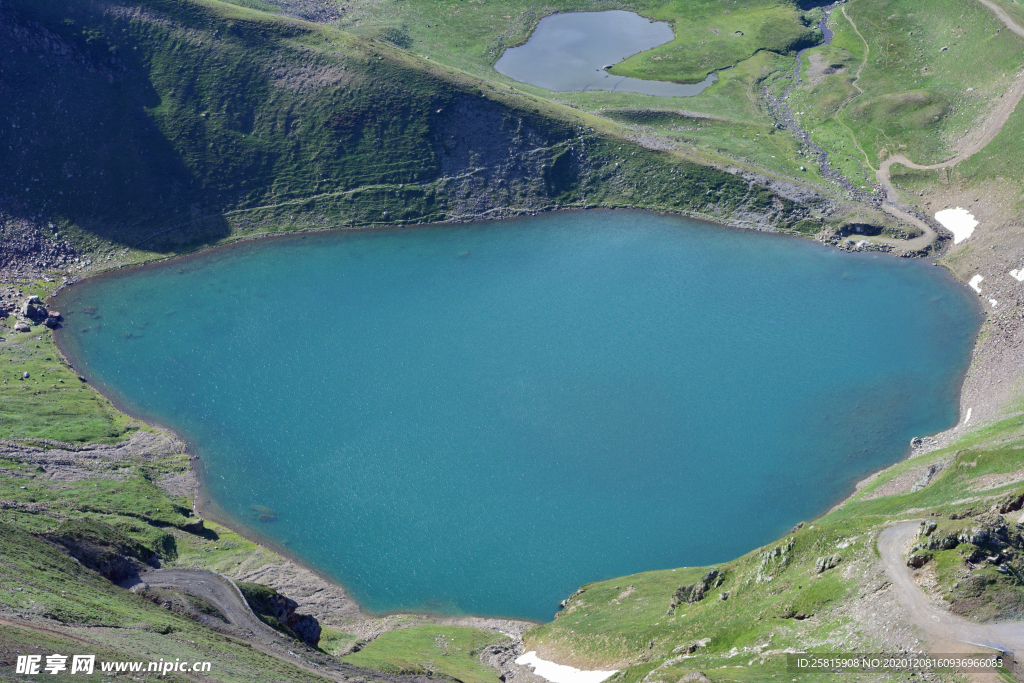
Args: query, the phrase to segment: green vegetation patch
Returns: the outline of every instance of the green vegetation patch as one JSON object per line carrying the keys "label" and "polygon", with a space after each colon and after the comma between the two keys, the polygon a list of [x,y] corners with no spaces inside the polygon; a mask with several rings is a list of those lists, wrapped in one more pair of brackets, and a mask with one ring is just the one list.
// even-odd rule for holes
{"label": "green vegetation patch", "polygon": [[[950,0],[905,3],[892,0],[859,0],[834,10],[830,24],[836,31],[834,44],[808,51],[803,86],[793,91],[792,111],[806,113],[799,121],[810,131],[813,139],[834,155],[849,155],[871,170],[890,155],[901,154],[922,165],[951,158],[956,143],[985,115],[993,98],[1005,89],[1020,65],[1018,56],[1024,44],[1019,36],[1007,30],[992,11],[980,3],[963,3]],[[853,181],[864,174],[842,170]]]}
{"label": "green vegetation patch", "polygon": [[13,315],[0,322],[0,381],[0,438],[25,440],[47,439],[73,443],[115,443],[123,440],[139,424],[116,410],[107,399],[82,382],[76,372],[63,361],[52,339],[52,330],[40,324],[33,326],[31,332],[21,333],[12,330],[17,319]]}
{"label": "green vegetation patch", "polygon": [[939,123],[950,110],[949,102],[933,92],[922,90],[887,94],[861,102],[850,110],[849,117],[857,124],[876,128],[888,125],[890,121],[896,121],[889,126],[893,135],[900,135]]}
{"label": "green vegetation patch", "polygon": [[464,627],[426,625],[392,630],[378,637],[361,650],[344,658],[349,663],[395,674],[444,676],[466,683],[497,683],[498,675],[496,670],[481,663],[479,654],[489,645],[508,642],[508,638],[499,633]]}
{"label": "green vegetation patch", "polygon": [[642,14],[671,22],[676,35],[673,41],[629,58],[613,68],[610,73],[632,77],[681,82],[698,82],[714,71],[733,66],[762,50],[788,54],[821,41],[821,34],[808,25],[810,21],[794,2],[770,0],[756,2],[720,0],[716,2],[700,3],[680,1],[651,8]]}
{"label": "green vegetation patch", "polygon": [[222,2],[226,2],[230,4],[245,8],[257,10],[265,12],[275,13],[280,12],[280,8],[276,5],[264,0],[219,0]]}
{"label": "green vegetation patch", "polygon": [[506,80],[491,69],[504,50],[526,41],[539,20],[555,12],[626,10],[671,24],[676,36],[671,42],[633,57],[616,66],[613,73],[635,77],[680,82],[698,82],[712,71],[732,66],[763,50],[787,54],[820,40],[820,35],[809,24],[811,14],[802,12],[797,3],[786,0],[717,0],[699,3],[682,0],[666,3],[644,0],[613,2],[606,0],[564,0],[539,6],[526,0],[510,0],[499,5],[481,0],[442,4],[430,0],[356,0],[337,25],[375,38],[382,29],[399,23],[410,39],[407,49],[486,78]]}

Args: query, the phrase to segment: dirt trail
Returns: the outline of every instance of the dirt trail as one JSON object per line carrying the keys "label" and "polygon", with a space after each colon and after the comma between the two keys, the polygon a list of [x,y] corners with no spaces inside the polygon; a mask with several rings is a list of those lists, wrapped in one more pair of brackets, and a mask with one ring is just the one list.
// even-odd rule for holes
{"label": "dirt trail", "polygon": [[175,590],[202,598],[214,605],[224,616],[230,624],[246,634],[250,634],[273,640],[282,640],[281,635],[258,619],[244,599],[236,584],[228,578],[210,571],[194,569],[160,569],[146,572],[139,578],[151,587]]}
{"label": "dirt trail", "polygon": [[200,569],[161,569],[144,572],[139,578],[151,587],[168,590],[175,590],[202,598],[210,603],[220,611],[236,631],[232,635],[243,639],[255,648],[267,654],[295,665],[319,676],[341,682],[347,682],[359,676],[366,680],[388,683],[427,683],[428,679],[424,676],[395,675],[367,669],[339,662],[286,637],[265,624],[254,614],[235,583],[229,578],[216,572]]}
{"label": "dirt trail", "polygon": [[910,618],[924,633],[934,653],[965,653],[978,651],[977,646],[1013,653],[1022,653],[1018,660],[1024,659],[1024,621],[991,624],[975,623],[939,608],[928,598],[914,582],[910,569],[906,566],[903,556],[903,549],[918,536],[919,522],[906,522],[885,529],[879,536],[877,544],[885,571],[891,581],[897,598],[906,610]]}
{"label": "dirt trail", "polygon": [[[1001,96],[997,104],[972,132],[966,145],[957,155],[943,162],[929,165],[918,165],[902,155],[894,155],[882,162],[876,172],[876,179],[883,189],[885,196],[881,208],[891,215],[920,227],[925,234],[908,242],[900,243],[907,248],[918,249],[928,245],[938,236],[933,227],[896,201],[896,192],[890,180],[890,168],[895,162],[916,170],[932,170],[951,167],[970,157],[988,145],[1000,132],[1017,105],[1024,96],[1024,77],[1018,75],[1009,90]],[[1008,29],[1024,38],[1024,29],[1017,24],[1000,8],[988,0],[977,0],[1004,22]],[[844,15],[860,36],[854,22],[844,11]]]}

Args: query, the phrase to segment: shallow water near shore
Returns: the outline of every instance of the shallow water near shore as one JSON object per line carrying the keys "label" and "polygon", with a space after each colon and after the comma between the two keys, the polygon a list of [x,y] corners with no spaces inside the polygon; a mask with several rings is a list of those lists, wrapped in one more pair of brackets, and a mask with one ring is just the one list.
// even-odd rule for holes
{"label": "shallow water near shore", "polygon": [[497,71],[515,80],[558,92],[595,90],[636,93],[665,97],[689,97],[698,95],[719,79],[711,73],[700,83],[685,84],[620,76],[609,73],[604,67],[613,65],[633,55],[674,40],[674,33],[669,23],[652,21],[632,12],[620,10],[578,12],[554,14],[543,18],[525,44],[506,49],[494,66]]}
{"label": "shallow water near shore", "polygon": [[57,339],[76,367],[125,408],[177,431],[201,457],[205,491],[225,514],[343,584],[369,612],[409,610],[550,620],[560,601],[585,582],[647,570],[723,562],[779,537],[796,523],[823,513],[867,473],[902,458],[910,439],[955,425],[958,393],[981,317],[973,296],[938,267],[883,255],[842,253],[808,241],[714,226],[677,217],[630,211],[586,211],[469,225],[319,234],[246,242],[192,257],[90,279],[61,291],[57,304],[67,320]]}

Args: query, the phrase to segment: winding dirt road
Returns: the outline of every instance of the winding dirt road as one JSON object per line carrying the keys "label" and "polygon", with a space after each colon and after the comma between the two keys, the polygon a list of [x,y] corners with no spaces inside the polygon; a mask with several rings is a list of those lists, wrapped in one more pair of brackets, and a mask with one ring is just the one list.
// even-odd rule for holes
{"label": "winding dirt road", "polygon": [[154,589],[175,590],[202,598],[212,604],[227,619],[234,631],[232,635],[244,639],[254,647],[270,655],[286,661],[321,677],[347,683],[353,678],[361,677],[365,680],[387,683],[429,683],[426,676],[395,675],[354,666],[325,656],[318,652],[289,639],[265,624],[254,614],[234,581],[220,573],[199,569],[159,569],[144,572],[139,578]]}
{"label": "winding dirt road", "polygon": [[975,623],[939,608],[928,598],[914,582],[910,569],[906,566],[903,551],[918,535],[919,522],[905,522],[885,529],[879,536],[877,543],[884,569],[892,584],[897,598],[915,624],[920,627],[934,652],[949,653],[966,653],[978,650],[973,645],[1022,655],[1018,660],[1024,659],[1024,621],[992,624]]}
{"label": "winding dirt road", "polygon": [[[968,136],[964,146],[957,155],[943,162],[929,165],[919,165],[900,155],[891,156],[881,163],[875,175],[885,194],[881,208],[895,217],[920,227],[924,232],[923,236],[899,243],[907,249],[920,249],[933,242],[938,235],[933,227],[896,201],[896,192],[890,180],[890,167],[894,164],[901,164],[909,168],[920,170],[933,170],[952,167],[970,157],[988,145],[1000,132],[1017,105],[1024,96],[1024,77],[1018,75],[1010,89],[1000,96],[1000,100],[981,123]],[[1003,10],[989,0],[977,0],[1001,20],[1010,31],[1024,37],[1024,29],[1013,21]],[[853,20],[846,14],[844,7],[843,14],[860,37],[860,33]],[[855,78],[854,85],[860,91]],[[858,80],[863,64],[857,74]]]}
{"label": "winding dirt road", "polygon": [[155,588],[175,590],[202,598],[216,607],[232,626],[247,634],[259,635],[265,638],[283,640],[281,635],[258,619],[249,606],[235,583],[228,578],[214,572],[196,569],[159,569],[145,572],[140,578],[149,585]]}

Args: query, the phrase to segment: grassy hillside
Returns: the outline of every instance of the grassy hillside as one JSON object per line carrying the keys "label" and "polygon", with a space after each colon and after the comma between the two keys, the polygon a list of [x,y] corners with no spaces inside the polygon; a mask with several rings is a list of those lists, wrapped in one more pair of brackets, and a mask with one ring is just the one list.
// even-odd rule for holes
{"label": "grassy hillside", "polygon": [[676,36],[672,42],[632,57],[612,69],[612,73],[642,78],[688,82],[700,81],[710,72],[733,66],[761,51],[789,54],[820,41],[821,35],[810,26],[812,14],[804,15],[797,3],[776,0],[746,1],[720,0],[716,2],[698,4],[693,2],[679,1],[651,6],[650,16],[672,22]]}
{"label": "grassy hillside", "polygon": [[627,10],[671,24],[676,35],[673,41],[618,64],[613,73],[643,78],[688,82],[701,82],[710,71],[731,67],[763,49],[786,54],[814,42],[816,36],[797,3],[786,0],[717,0],[705,3],[682,1],[675,2],[590,0],[567,0],[539,3],[517,0],[496,4],[480,1],[442,5],[430,0],[355,0],[336,24],[362,35],[382,38],[409,50],[458,67],[482,77],[511,83],[491,68],[506,48],[525,42],[540,19],[555,12]]}
{"label": "grassy hillside", "polygon": [[728,215],[741,206],[765,213],[767,222],[785,227],[805,217],[809,210],[786,201],[766,211],[768,196],[731,174],[623,140],[573,110],[482,81],[406,52],[388,43],[211,0],[143,0],[134,11],[115,5],[49,0],[5,0],[0,25],[0,50],[9,55],[0,74],[5,97],[0,113],[11,124],[0,127],[0,143],[12,153],[0,171],[0,189],[7,214],[41,224],[46,234],[59,234],[106,262],[173,253],[244,236],[295,229],[409,223],[514,214],[567,205],[630,205]]}
{"label": "grassy hillside", "polygon": [[[249,644],[206,628],[184,615],[118,587],[96,572],[63,553],[61,547],[43,535],[27,533],[26,529],[42,527],[45,515],[5,513],[0,529],[0,616],[17,621],[0,625],[0,647],[6,652],[39,652],[47,656],[55,652],[96,653],[99,660],[147,660],[184,658],[215,662],[208,677],[221,681],[246,681],[259,680],[300,681],[319,680],[316,676],[252,648]],[[0,677],[12,675],[13,657],[0,662]],[[194,680],[188,677],[171,675],[166,680]],[[5,469],[18,464],[4,461]]]}
{"label": "grassy hillside", "polygon": [[390,631],[377,638],[361,650],[344,658],[346,662],[373,669],[402,674],[423,675],[444,675],[465,683],[498,683],[498,674],[496,670],[481,663],[479,654],[489,645],[508,641],[507,637],[497,633],[464,627],[424,625]]}
{"label": "grassy hillside", "polygon": [[[862,631],[851,605],[867,604],[880,579],[864,578],[876,555],[874,538],[888,521],[901,518],[934,520],[936,528],[928,538],[941,539],[977,527],[992,529],[1008,522],[1008,542],[997,565],[981,559],[1001,552],[986,540],[954,540],[941,550],[929,551],[924,571],[934,576],[932,594],[949,603],[954,613],[985,619],[1024,614],[1024,580],[1019,555],[1024,527],[1016,522],[1019,512],[1001,522],[990,509],[1018,510],[1023,491],[1021,470],[1024,465],[1024,417],[1018,414],[969,435],[949,447],[899,464],[885,471],[838,510],[796,530],[775,543],[718,566],[649,572],[583,586],[554,621],[527,633],[526,646],[562,660],[623,669],[614,681],[676,681],[689,671],[701,670],[714,680],[761,680],[786,673],[785,649],[808,650],[876,651],[886,634]],[[943,467],[927,485],[914,492],[908,481],[900,492],[885,495],[901,477],[914,482],[933,463]],[[694,585],[706,586],[703,599],[687,602]],[[718,575],[709,581],[704,578],[712,569]]]}
{"label": "grassy hillside", "polygon": [[1003,28],[1003,23],[986,7],[977,2],[965,3],[942,0],[926,3],[900,3],[887,0],[859,0],[834,13],[830,23],[836,33],[833,44],[809,51],[804,68],[804,85],[792,95],[792,108],[814,139],[836,155],[850,157],[870,171],[889,155],[902,154],[923,165],[951,158],[955,145],[987,109],[991,99],[1004,89],[1019,68],[1024,39]]}
{"label": "grassy hillside", "polygon": [[[140,427],[138,423],[115,410],[110,402],[85,385],[74,371],[66,365],[55,346],[49,329],[39,324],[33,334],[14,333],[15,316],[0,321],[0,338],[5,338],[0,364],[0,439],[50,439],[65,442],[110,443],[123,439],[127,433]],[[24,287],[26,294],[47,295],[43,282]]]}

